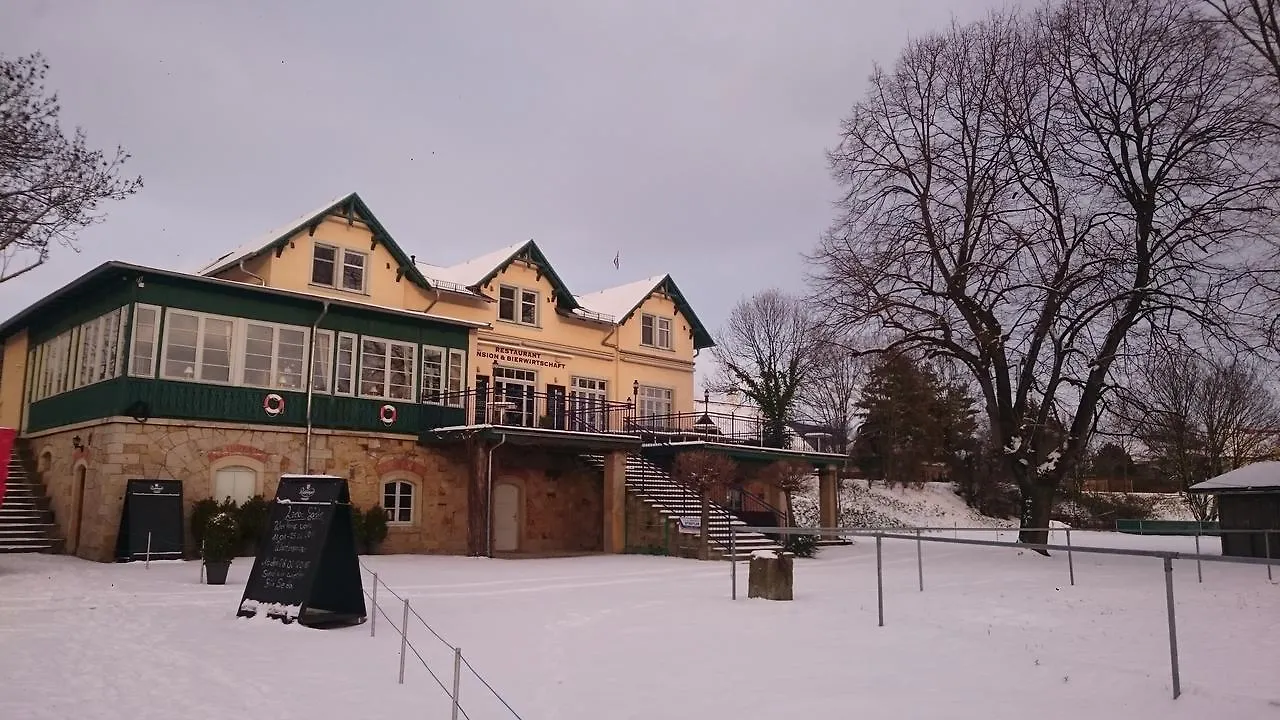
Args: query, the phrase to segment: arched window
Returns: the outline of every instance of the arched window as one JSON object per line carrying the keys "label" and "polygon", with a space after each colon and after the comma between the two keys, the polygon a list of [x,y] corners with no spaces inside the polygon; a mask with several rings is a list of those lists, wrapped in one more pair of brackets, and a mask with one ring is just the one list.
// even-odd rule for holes
{"label": "arched window", "polygon": [[411,524],[413,517],[414,487],[412,483],[404,480],[393,480],[384,483],[383,507],[389,524]]}
{"label": "arched window", "polygon": [[257,472],[249,467],[235,465],[224,467],[215,471],[213,487],[213,499],[220,503],[229,498],[238,504],[242,505],[256,494],[257,484]]}

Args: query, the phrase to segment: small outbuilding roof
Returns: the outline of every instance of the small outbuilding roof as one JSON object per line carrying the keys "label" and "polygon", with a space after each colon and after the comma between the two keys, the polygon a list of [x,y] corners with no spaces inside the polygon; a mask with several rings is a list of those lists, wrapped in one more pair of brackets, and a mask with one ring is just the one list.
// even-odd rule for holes
{"label": "small outbuilding roof", "polygon": [[1280,490],[1280,461],[1262,461],[1247,465],[1193,485],[1189,489],[1194,492],[1208,492],[1270,490]]}

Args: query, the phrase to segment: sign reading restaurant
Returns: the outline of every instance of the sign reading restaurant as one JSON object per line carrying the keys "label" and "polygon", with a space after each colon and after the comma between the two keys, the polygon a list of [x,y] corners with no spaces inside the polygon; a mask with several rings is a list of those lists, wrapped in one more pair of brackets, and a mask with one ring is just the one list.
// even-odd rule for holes
{"label": "sign reading restaurant", "polygon": [[543,358],[543,353],[526,349],[495,344],[492,351],[480,349],[476,352],[478,357],[491,359],[503,363],[519,363],[557,369],[562,369],[566,367],[565,363],[556,360]]}

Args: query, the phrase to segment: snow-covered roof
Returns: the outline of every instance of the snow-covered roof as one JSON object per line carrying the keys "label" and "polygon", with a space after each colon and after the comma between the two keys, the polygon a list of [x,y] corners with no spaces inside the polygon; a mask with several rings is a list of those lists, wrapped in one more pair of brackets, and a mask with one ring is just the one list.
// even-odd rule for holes
{"label": "snow-covered roof", "polygon": [[504,264],[527,245],[531,241],[523,241],[493,251],[452,266],[444,267],[417,262],[417,266],[428,279],[441,281],[466,288],[472,287],[481,283],[496,269]]}
{"label": "snow-covered roof", "polygon": [[1269,489],[1280,489],[1280,461],[1263,461],[1253,463],[1191,486],[1190,490],[1204,492],[1238,490]]}
{"label": "snow-covered roof", "polygon": [[299,216],[293,220],[255,238],[235,248],[197,269],[193,270],[190,274],[203,275],[211,275],[222,271],[240,262],[263,251],[284,235],[292,235],[295,230],[308,223],[318,216],[322,215],[351,197],[355,193],[347,193],[335,198],[323,205]]}
{"label": "snow-covered roof", "polygon": [[694,348],[699,349],[714,346],[714,341],[668,273],[643,279],[619,286],[576,297],[580,307],[594,313],[598,313],[613,322],[620,324],[646,300],[652,293],[661,289],[672,299],[693,330]]}
{"label": "snow-covered roof", "polygon": [[666,277],[666,275],[651,277],[577,297],[580,305],[589,310],[620,320],[641,304]]}

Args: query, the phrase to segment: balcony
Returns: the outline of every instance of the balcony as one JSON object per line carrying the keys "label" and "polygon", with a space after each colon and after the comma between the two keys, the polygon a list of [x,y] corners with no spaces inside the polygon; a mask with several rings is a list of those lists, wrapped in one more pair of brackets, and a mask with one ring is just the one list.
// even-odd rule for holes
{"label": "balcony", "polygon": [[[423,439],[437,441],[454,439],[478,428],[510,430],[532,442],[536,440],[584,444],[668,445],[684,443],[708,443],[766,450],[764,427],[758,419],[724,413],[698,412],[659,414],[639,414],[631,402],[608,401],[598,397],[557,390],[543,393],[519,384],[441,394],[421,404]],[[587,436],[598,436],[593,442]]]}

